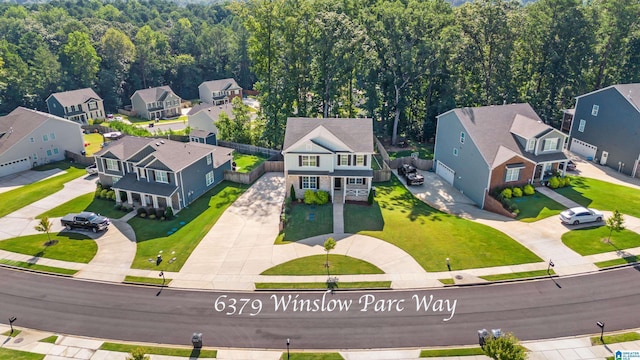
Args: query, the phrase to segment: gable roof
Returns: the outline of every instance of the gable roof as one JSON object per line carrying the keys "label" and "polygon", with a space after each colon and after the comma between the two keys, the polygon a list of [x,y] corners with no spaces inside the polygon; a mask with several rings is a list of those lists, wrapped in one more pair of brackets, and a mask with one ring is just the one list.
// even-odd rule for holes
{"label": "gable roof", "polygon": [[6,116],[0,117],[0,156],[14,145],[31,133],[45,122],[51,119],[59,121],[68,124],[75,124],[79,129],[80,125],[72,121],[50,114],[29,109],[22,107],[18,107]]}
{"label": "gable roof", "polygon": [[198,129],[195,129],[191,131],[189,135],[191,137],[195,137],[202,138],[204,139],[213,135],[215,135],[215,133],[210,131]]}
{"label": "gable roof", "polygon": [[222,79],[207,81],[202,83],[199,87],[204,86],[210,91],[222,91],[234,89],[241,89],[235,80],[236,79],[230,78]]}
{"label": "gable roof", "polygon": [[51,94],[50,97],[54,97],[62,106],[68,106],[80,104],[84,103],[91,99],[102,100],[96,93],[93,89],[89,88],[83,88],[64,92],[60,92]]}
{"label": "gable roof", "polygon": [[220,159],[230,155],[233,150],[228,148],[191,142],[180,142],[171,140],[159,139],[153,139],[129,136],[124,137],[109,144],[109,145],[98,152],[94,156],[102,156],[110,153],[122,160],[127,160],[144,148],[152,148],[152,153],[139,162],[140,165],[153,167],[152,164],[159,162],[172,171],[176,172],[181,170],[210,153],[213,153],[214,160],[217,164],[220,163]]}
{"label": "gable roof", "polygon": [[283,150],[285,151],[315,129],[322,127],[328,131],[355,152],[373,152],[373,123],[371,118],[288,118],[287,120]]}
{"label": "gable roof", "polygon": [[201,103],[191,108],[187,115],[190,116],[194,116],[201,112],[206,113],[208,117],[209,117],[214,121],[218,119],[221,113],[225,113],[232,119],[234,118],[232,112],[232,106],[228,104],[220,105],[214,105],[206,103]]}
{"label": "gable roof", "polygon": [[632,83],[630,84],[621,84],[611,85],[611,86],[593,91],[576,97],[576,99],[590,95],[599,92],[612,89],[612,88],[618,91],[634,108],[640,112],[640,83]]}
{"label": "gable roof", "polygon": [[451,110],[457,117],[489,166],[493,168],[516,155],[536,162],[546,160],[567,158],[561,153],[537,155],[525,151],[516,138],[515,133],[527,139],[553,130],[553,128],[543,123],[528,102],[523,104],[514,104],[490,106],[471,108],[459,108]]}
{"label": "gable roof", "polygon": [[130,97],[133,98],[137,93],[145,103],[148,103],[158,101],[162,101],[170,94],[175,94],[172,89],[168,86],[162,86],[158,87],[138,90]]}

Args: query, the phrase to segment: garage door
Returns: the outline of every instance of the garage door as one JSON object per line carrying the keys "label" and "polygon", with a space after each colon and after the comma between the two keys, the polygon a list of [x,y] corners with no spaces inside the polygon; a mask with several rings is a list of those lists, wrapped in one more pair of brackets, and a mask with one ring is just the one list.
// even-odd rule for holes
{"label": "garage door", "polygon": [[571,144],[570,151],[576,154],[592,160],[595,158],[597,147],[590,144],[577,139],[573,137]]}
{"label": "garage door", "polygon": [[16,173],[22,171],[29,170],[31,167],[31,165],[28,158],[20,159],[0,164],[0,177]]}
{"label": "garage door", "polygon": [[437,174],[442,177],[445,181],[452,185],[453,185],[454,179],[454,174],[455,174],[454,170],[445,165],[441,162],[439,160],[437,161],[436,174]]}

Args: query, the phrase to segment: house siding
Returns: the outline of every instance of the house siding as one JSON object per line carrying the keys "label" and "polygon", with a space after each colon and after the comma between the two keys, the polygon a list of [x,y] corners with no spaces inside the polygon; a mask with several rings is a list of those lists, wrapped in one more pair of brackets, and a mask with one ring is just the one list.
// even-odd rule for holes
{"label": "house siding", "polygon": [[201,111],[194,115],[188,117],[188,122],[189,126],[194,129],[198,129],[207,131],[212,132],[217,134],[218,130],[214,123],[214,119],[213,119],[205,113],[206,109],[205,111]]}
{"label": "house siding", "polygon": [[[194,192],[190,195],[186,192],[183,197],[187,203],[187,204],[193,201],[218,184],[224,179],[224,170],[231,170],[231,165],[229,160],[217,168],[214,168],[213,162],[207,166],[206,157],[197,161],[183,170],[181,176],[178,177],[183,180],[181,185],[180,183],[182,189],[188,189]],[[214,172],[214,182],[209,186],[206,185],[206,174],[213,170]]]}
{"label": "house siding", "polygon": [[[608,153],[608,159],[606,165],[619,171],[619,163],[624,163],[624,167],[620,166],[620,171],[627,175],[632,175],[634,164],[640,153],[640,111],[631,105],[616,88],[608,88],[601,91],[586,95],[577,99],[574,118],[572,122],[571,137],[588,143],[598,147],[595,159],[599,161],[604,150]],[[585,120],[586,124],[583,132],[578,131],[580,120]],[[597,117],[591,114],[593,105],[599,105]]]}
{"label": "house siding", "polygon": [[[534,164],[519,156],[514,156],[514,157],[495,167],[491,173],[490,191],[506,187],[517,186],[522,186],[531,182],[535,169],[535,164]],[[506,182],[505,181],[507,170],[507,165],[512,164],[518,164],[520,163],[524,164],[524,168],[520,169],[519,180]]]}
{"label": "house siding", "polygon": [[146,107],[146,103],[143,100],[139,95],[140,94],[134,94],[131,99],[132,104],[132,108],[136,111],[136,116],[144,118],[149,119],[149,113]]}
{"label": "house siding", "polygon": [[47,99],[47,103],[48,111],[49,113],[64,118],[65,116],[64,108],[55,97],[51,96]]}

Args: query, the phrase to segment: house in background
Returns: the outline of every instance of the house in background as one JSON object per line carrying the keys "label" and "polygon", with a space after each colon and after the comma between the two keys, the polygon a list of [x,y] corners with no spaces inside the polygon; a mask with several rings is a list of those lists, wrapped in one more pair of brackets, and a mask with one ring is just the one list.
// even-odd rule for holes
{"label": "house in background", "polygon": [[214,105],[229,104],[234,97],[238,97],[242,98],[242,89],[233,78],[228,78],[226,79],[214,80],[201,83],[198,88],[201,102]]}
{"label": "house in background", "polygon": [[569,151],[633,177],[640,177],[640,83],[615,85],[582,95],[576,98],[575,112],[570,132],[571,139]]}
{"label": "house in background", "polygon": [[18,107],[6,116],[0,117],[0,177],[31,169],[32,167],[65,159],[65,151],[70,151],[79,154],[84,150],[84,144],[81,126],[76,122],[46,113]]}
{"label": "house in background", "polygon": [[181,98],[174,93],[169,86],[162,86],[153,88],[138,90],[131,96],[132,109],[138,116],[150,120],[163,119],[181,116]]}
{"label": "house in background", "polygon": [[541,120],[529,104],[510,104],[508,105],[453,109],[438,116],[434,156],[434,165],[437,174],[467,196],[483,209],[486,198],[491,190],[512,186],[519,186],[529,183],[534,184],[541,181],[552,172],[557,171],[559,164],[568,162],[563,150],[567,135],[545,124]]}
{"label": "house in background", "polygon": [[373,153],[373,123],[371,118],[289,118],[287,122],[284,143],[282,153],[284,157],[284,172],[288,196],[292,185],[297,198],[303,198],[306,190],[321,190],[329,192],[332,202],[345,202],[345,200],[366,201],[371,190],[373,172],[371,164]]}
{"label": "house in background", "polygon": [[200,130],[196,129],[189,132],[189,141],[199,143],[211,145],[217,145],[217,132],[211,132],[204,130]]}
{"label": "house in background", "polygon": [[217,105],[213,105],[205,103],[201,103],[191,108],[188,114],[188,126],[194,130],[200,130],[215,134],[217,137],[218,129],[215,124],[218,121],[220,114],[225,113],[229,118],[233,119],[232,108],[231,104]]}
{"label": "house in background", "polygon": [[127,203],[131,206],[151,207],[164,209],[171,207],[175,213],[179,211],[222,181],[224,177],[223,172],[231,169],[232,149],[190,142],[186,143],[168,140],[126,136],[113,142],[94,155],[101,184],[111,187],[115,191],[117,203]]}
{"label": "house in background", "polygon": [[83,124],[88,124],[88,119],[104,119],[105,115],[103,101],[92,88],[85,88],[64,92],[54,93],[49,96],[46,101],[49,113],[70,120]]}

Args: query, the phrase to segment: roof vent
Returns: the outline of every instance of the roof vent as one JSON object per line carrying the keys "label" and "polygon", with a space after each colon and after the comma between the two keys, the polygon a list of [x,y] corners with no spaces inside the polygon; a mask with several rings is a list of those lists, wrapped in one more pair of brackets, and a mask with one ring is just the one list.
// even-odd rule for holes
{"label": "roof vent", "polygon": [[163,144],[165,143],[164,140],[161,140],[160,143]]}
{"label": "roof vent", "polygon": [[155,145],[157,146],[161,146],[159,145],[161,144],[156,142]]}

